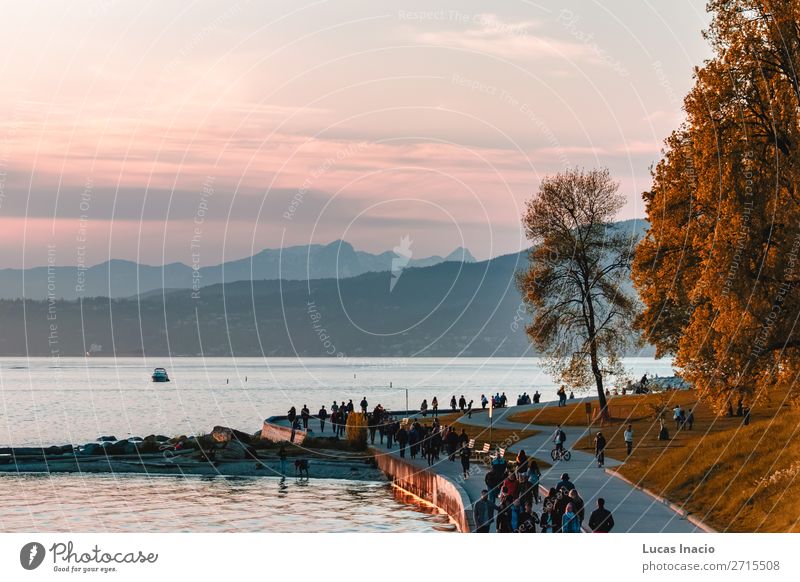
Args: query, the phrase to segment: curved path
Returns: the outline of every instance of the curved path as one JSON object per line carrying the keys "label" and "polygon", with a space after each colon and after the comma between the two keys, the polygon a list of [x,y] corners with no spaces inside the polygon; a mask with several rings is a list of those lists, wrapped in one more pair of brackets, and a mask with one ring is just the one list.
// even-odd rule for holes
{"label": "curved path", "polygon": [[[541,484],[548,488],[555,485],[563,472],[567,472],[586,503],[587,515],[596,507],[596,498],[603,497],[615,520],[615,532],[659,533],[663,532],[686,533],[704,531],[669,506],[598,467],[594,456],[571,448],[579,440],[588,434],[588,429],[581,427],[561,426],[567,436],[566,446],[571,452],[571,460],[552,463],[552,467],[543,470]],[[549,461],[555,426],[528,425],[507,420],[509,416],[527,410],[555,405],[552,403],[543,403],[538,405],[518,406],[494,410],[493,427],[512,430],[528,429],[539,430],[538,434],[523,440],[508,448],[514,453],[523,448],[528,455]],[[488,414],[473,414],[472,419],[462,418],[461,423],[488,428]],[[624,463],[606,457],[606,468],[614,468]]]}
{"label": "curved path", "polygon": [[[560,461],[544,471],[540,483],[547,488],[554,486],[563,472],[567,472],[586,503],[586,517],[596,506],[596,498],[603,497],[615,520],[614,532],[659,533],[663,532],[678,533],[702,532],[703,530],[674,510],[670,506],[597,467],[594,456],[571,448],[574,443],[587,434],[587,428],[564,426],[563,429],[567,436],[566,446],[572,451],[571,461]],[[493,426],[500,429],[519,430],[529,429],[538,430],[539,434],[523,439],[508,447],[508,452],[515,453],[522,449],[529,455],[541,459],[549,459],[555,427],[531,425],[509,421],[507,417],[526,410],[551,406],[556,403],[543,403],[536,405],[516,406],[494,410]],[[445,455],[433,466],[429,468],[424,458],[410,459],[407,448],[405,460],[422,469],[429,469],[447,477],[463,488],[472,504],[479,498],[484,485],[485,468],[480,464],[473,464],[468,480],[462,477],[460,461],[450,462]],[[460,419],[462,423],[485,428],[488,441],[488,414],[477,410],[471,419],[465,416]],[[376,442],[373,447],[390,455],[400,456],[396,446],[390,451]],[[611,468],[623,464],[618,461],[606,458],[606,467]],[[480,446],[483,441],[479,437],[475,440]]]}

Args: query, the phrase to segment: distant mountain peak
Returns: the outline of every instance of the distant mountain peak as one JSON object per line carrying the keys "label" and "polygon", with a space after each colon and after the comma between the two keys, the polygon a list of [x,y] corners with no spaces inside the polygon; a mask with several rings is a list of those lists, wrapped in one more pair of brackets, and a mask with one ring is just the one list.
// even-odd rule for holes
{"label": "distant mountain peak", "polygon": [[459,247],[445,257],[444,261],[452,261],[470,263],[476,262],[476,260],[467,248]]}

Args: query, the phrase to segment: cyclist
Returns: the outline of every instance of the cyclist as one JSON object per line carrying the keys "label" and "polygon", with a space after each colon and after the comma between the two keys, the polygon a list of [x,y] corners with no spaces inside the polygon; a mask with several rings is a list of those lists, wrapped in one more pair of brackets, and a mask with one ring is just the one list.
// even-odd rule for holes
{"label": "cyclist", "polygon": [[559,424],[556,429],[553,436],[553,440],[557,454],[559,458],[563,455],[564,449],[564,444],[566,440],[566,435]]}

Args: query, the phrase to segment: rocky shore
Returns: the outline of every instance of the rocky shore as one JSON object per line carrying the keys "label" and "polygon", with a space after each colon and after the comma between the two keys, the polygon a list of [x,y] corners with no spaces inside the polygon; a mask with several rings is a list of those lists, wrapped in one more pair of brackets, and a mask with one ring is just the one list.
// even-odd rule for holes
{"label": "rocky shore", "polygon": [[[225,427],[215,427],[211,434],[192,437],[181,436],[171,438],[161,435],[118,440],[113,436],[103,436],[93,443],[44,447],[0,447],[0,474],[37,473],[129,473],[159,475],[180,475],[260,477],[296,476],[295,460],[307,462],[309,478],[347,479],[385,481],[386,477],[377,467],[371,455],[365,452],[350,451],[348,442],[337,439],[307,439],[302,446],[286,443],[276,443],[260,438],[260,433],[250,434]],[[281,464],[281,450],[287,459]]]}

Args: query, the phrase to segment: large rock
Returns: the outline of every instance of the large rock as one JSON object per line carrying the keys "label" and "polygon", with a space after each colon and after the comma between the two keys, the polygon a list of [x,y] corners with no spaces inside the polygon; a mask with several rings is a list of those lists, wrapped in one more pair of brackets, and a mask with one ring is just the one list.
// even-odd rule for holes
{"label": "large rock", "polygon": [[211,436],[213,440],[219,443],[226,443],[232,441],[233,431],[231,428],[220,426],[215,426],[211,432]]}
{"label": "large rock", "polygon": [[224,447],[217,451],[216,457],[226,459],[245,459],[249,457],[249,452],[246,446],[240,442],[235,440],[231,440]]}

